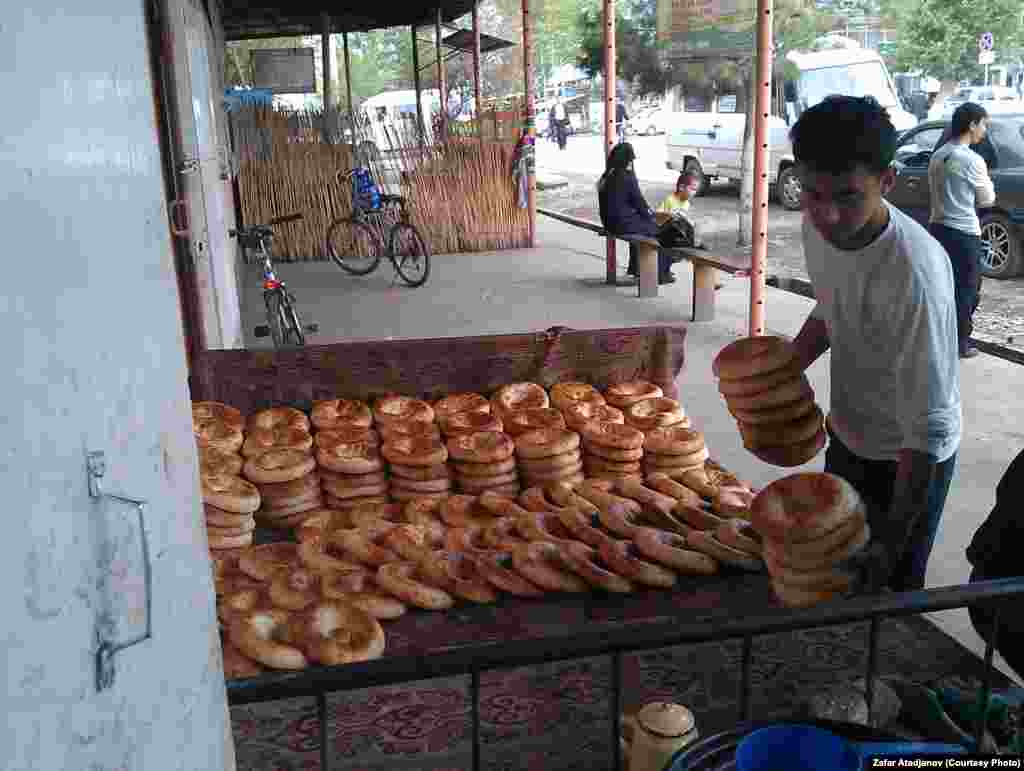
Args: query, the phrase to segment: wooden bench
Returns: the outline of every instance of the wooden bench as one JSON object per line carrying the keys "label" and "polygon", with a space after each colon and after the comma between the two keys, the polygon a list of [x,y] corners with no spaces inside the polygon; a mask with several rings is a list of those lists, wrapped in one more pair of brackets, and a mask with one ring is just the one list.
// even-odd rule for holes
{"label": "wooden bench", "polygon": [[[609,233],[600,224],[538,207],[539,213],[577,227],[593,232],[600,237],[617,239],[638,245],[638,298],[658,297],[658,248],[664,249],[672,259],[673,263],[685,260],[691,263],[694,270],[691,320],[696,322],[709,321],[715,319],[715,296],[716,271],[720,270],[733,275],[750,277],[751,257],[745,254],[728,255],[724,254],[712,254],[705,250],[687,247],[660,248],[657,240],[648,236]],[[617,285],[614,252],[610,250],[607,283]]]}

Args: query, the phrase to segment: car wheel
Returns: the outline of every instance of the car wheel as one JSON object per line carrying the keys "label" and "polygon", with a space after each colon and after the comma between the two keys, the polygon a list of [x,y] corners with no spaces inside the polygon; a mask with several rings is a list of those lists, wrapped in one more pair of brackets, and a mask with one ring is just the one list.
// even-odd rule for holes
{"label": "car wheel", "polygon": [[780,173],[776,186],[776,190],[779,202],[786,210],[795,211],[801,209],[802,187],[800,179],[793,166],[789,166]]}
{"label": "car wheel", "polygon": [[981,232],[983,247],[981,262],[981,272],[988,277],[1003,279],[1018,275],[1021,271],[1021,243],[1007,218],[999,213],[992,213],[982,217]]}
{"label": "car wheel", "polygon": [[691,174],[696,177],[698,181],[698,185],[696,193],[697,196],[702,196],[706,194],[709,188],[710,182],[704,173],[699,162],[694,159],[689,159],[684,166],[684,174]]}

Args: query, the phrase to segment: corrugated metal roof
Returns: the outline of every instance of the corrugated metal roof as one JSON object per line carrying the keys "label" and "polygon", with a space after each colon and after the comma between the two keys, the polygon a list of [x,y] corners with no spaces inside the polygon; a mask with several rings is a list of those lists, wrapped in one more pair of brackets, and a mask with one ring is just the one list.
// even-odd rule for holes
{"label": "corrugated metal roof", "polygon": [[309,35],[322,33],[322,13],[329,13],[333,32],[362,31],[392,27],[403,27],[433,24],[437,17],[437,8],[440,3],[443,23],[449,23],[471,12],[474,0],[443,0],[429,3],[403,2],[369,3],[363,0],[291,0],[223,0],[222,18],[226,40],[237,40],[250,38]]}

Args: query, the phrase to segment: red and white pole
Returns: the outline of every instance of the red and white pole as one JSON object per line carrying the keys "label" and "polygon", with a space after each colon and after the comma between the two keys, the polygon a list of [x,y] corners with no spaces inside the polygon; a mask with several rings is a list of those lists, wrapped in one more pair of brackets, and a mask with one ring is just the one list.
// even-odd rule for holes
{"label": "red and white pole", "polygon": [[[616,85],[616,25],[615,0],[604,0],[603,11],[604,33],[604,98],[605,104],[604,137],[605,159],[615,145]],[[606,283],[614,285],[616,281],[617,267],[616,242],[612,236],[606,240]]]}
{"label": "red and white pole", "polygon": [[757,41],[755,107],[754,205],[752,219],[752,259],[750,279],[749,333],[752,337],[765,334],[765,309],[769,182],[768,177],[769,151],[768,128],[770,109],[772,66],[772,56],[773,0],[757,0]]}
{"label": "red and white pole", "polygon": [[531,160],[528,166],[528,189],[529,247],[534,247],[536,238],[536,199],[535,118],[533,56],[533,38],[532,34],[533,24],[530,9],[530,0],[522,0],[523,40],[524,98],[524,123]]}

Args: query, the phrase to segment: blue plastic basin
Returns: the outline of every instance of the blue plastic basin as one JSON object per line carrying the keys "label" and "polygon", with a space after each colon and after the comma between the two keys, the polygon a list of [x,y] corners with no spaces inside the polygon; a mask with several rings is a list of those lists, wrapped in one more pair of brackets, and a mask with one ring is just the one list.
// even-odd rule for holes
{"label": "blue plastic basin", "polygon": [[736,751],[736,768],[740,771],[856,771],[859,763],[859,755],[846,740],[826,730],[807,725],[781,725],[758,729],[741,741]]}

